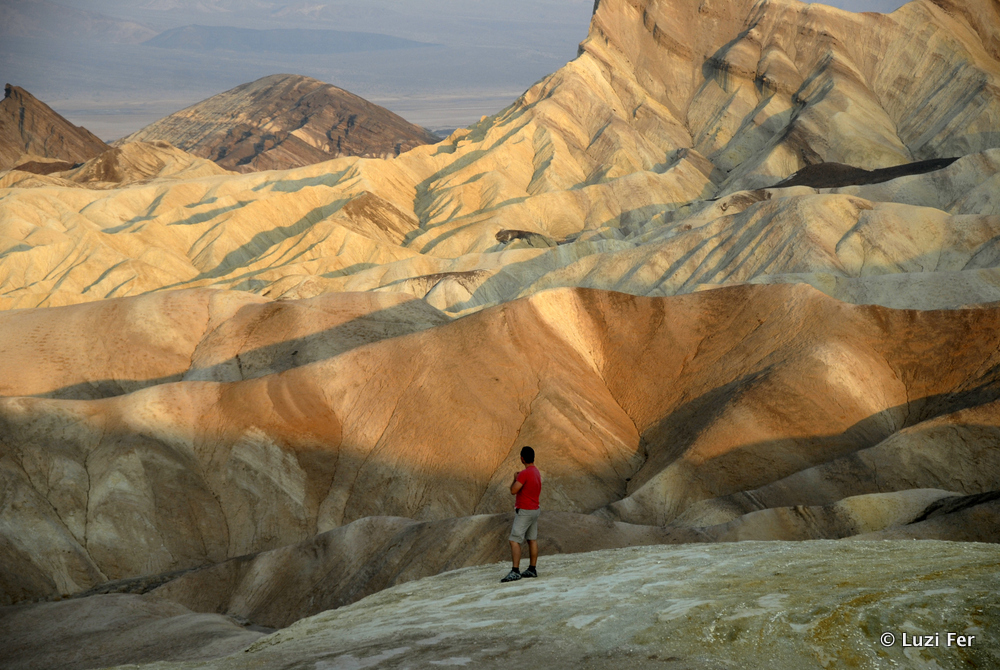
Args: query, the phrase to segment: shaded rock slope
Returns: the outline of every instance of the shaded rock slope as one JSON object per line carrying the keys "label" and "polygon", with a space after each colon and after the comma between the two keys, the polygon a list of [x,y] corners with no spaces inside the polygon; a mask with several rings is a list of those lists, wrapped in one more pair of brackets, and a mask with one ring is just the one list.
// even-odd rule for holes
{"label": "shaded rock slope", "polygon": [[337,87],[307,77],[292,75],[273,75],[234,88],[162,119],[123,139],[119,143],[161,140],[213,161],[226,169],[248,171],[295,168],[344,156],[393,157],[414,147],[437,142],[439,138],[422,128],[409,123],[394,113]]}
{"label": "shaded rock slope", "polygon": [[107,595],[58,603],[46,603],[24,609],[0,608],[0,620],[5,630],[0,650],[5,669],[55,667],[67,670],[83,670],[137,662],[205,660],[240,651],[261,637],[263,633],[251,631],[221,616],[194,613],[179,605],[167,602],[154,602],[134,596]]}
{"label": "shaded rock slope", "polygon": [[32,157],[54,159],[74,165],[92,158],[109,149],[108,145],[84,128],[73,125],[22,88],[5,84],[4,98],[0,103],[0,170],[8,169],[21,162],[30,162]]}

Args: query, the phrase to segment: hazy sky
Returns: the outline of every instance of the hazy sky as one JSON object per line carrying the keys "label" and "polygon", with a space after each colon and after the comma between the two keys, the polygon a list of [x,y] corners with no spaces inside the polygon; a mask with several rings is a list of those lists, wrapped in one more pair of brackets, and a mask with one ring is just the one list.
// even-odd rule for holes
{"label": "hazy sky", "polygon": [[[306,75],[340,86],[432,129],[461,127],[502,109],[535,82],[576,57],[578,45],[586,36],[594,0],[0,0],[0,73],[7,82],[22,86],[71,120],[110,140],[126,135],[163,116],[235,86],[270,74],[285,72]],[[194,47],[160,48],[137,43],[161,32],[187,25],[229,26],[247,29],[308,29],[377,33],[427,44],[414,48],[327,54],[204,52]],[[854,11],[892,11],[904,3],[898,0],[832,0],[829,4]],[[118,20],[110,23],[97,14]]]}
{"label": "hazy sky", "polygon": [[906,3],[899,0],[832,0],[829,2],[823,3],[851,11],[858,12],[878,12],[887,13],[893,11]]}

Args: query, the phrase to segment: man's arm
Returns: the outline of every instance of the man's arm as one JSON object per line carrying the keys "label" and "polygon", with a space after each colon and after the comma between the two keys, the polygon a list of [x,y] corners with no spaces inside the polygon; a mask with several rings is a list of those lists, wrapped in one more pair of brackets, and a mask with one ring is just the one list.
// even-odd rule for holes
{"label": "man's arm", "polygon": [[511,494],[515,495],[521,490],[523,486],[522,482],[518,480],[519,473],[515,477],[511,485],[510,490]]}

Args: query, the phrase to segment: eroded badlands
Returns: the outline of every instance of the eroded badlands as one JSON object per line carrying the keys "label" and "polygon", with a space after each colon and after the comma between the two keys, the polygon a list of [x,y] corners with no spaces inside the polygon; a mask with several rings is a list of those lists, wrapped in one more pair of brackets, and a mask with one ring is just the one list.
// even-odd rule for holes
{"label": "eroded badlands", "polygon": [[[0,602],[26,668],[44,639],[56,650],[72,648],[72,625],[40,629],[43,617],[101,621],[93,649],[75,659],[59,650],[64,667],[224,656],[261,633],[334,608],[216,663],[225,668],[251,657],[289,667],[483,661],[472,649],[504,651],[529,620],[477,631],[458,603],[475,603],[482,621],[507,621],[491,567],[423,579],[456,568],[493,564],[505,557],[511,480],[521,445],[535,445],[544,479],[542,550],[553,570],[532,602],[555,611],[540,636],[555,666],[582,665],[641,648],[628,662],[649,665],[675,656],[690,667],[723,667],[773,655],[787,666],[880,667],[884,662],[995,665],[997,613],[981,600],[997,560],[993,548],[1000,533],[1000,16],[990,0],[915,0],[890,15],[856,14],[790,0],[703,2],[600,0],[579,56],[491,118],[391,160],[344,158],[290,170],[234,174],[164,143],[129,143],[65,170],[0,172]],[[873,635],[933,611],[943,602],[941,625],[982,628],[985,644],[957,655],[878,648]],[[640,600],[618,638],[584,632],[606,620],[563,596],[580,573],[611,589],[594,598],[605,610],[619,587]],[[436,607],[463,631],[448,637],[379,629],[387,604],[419,595],[396,614],[401,631]],[[128,621],[149,621],[159,641],[128,657],[129,634],[107,637]],[[774,574],[749,583],[745,571],[786,559],[797,586],[788,593]],[[177,649],[186,632],[204,624],[211,651]],[[556,559],[553,554],[664,544],[688,545]],[[784,543],[779,540],[953,540],[955,543]],[[641,586],[677,569],[668,591],[645,600]],[[674,622],[668,601],[710,600]],[[702,574],[705,565],[729,566],[725,586]],[[887,588],[870,581],[882,570],[900,577]],[[825,186],[815,175],[857,175]],[[732,644],[710,645],[714,629]],[[822,589],[835,576],[850,586]]]}

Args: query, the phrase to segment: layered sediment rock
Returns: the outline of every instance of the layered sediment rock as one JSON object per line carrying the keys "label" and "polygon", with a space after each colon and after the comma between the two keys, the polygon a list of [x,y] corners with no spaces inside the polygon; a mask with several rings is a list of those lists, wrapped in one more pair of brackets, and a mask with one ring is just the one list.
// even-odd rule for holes
{"label": "layered sediment rock", "polygon": [[439,138],[393,113],[344,90],[307,77],[291,75],[272,75],[225,92],[162,119],[123,139],[119,143],[160,140],[166,141],[195,155],[210,159],[226,169],[245,171],[288,169],[325,161],[342,156],[392,157],[417,146],[436,143]]}
{"label": "layered sediment rock", "polygon": [[[459,314],[554,286],[586,286],[661,296],[736,281],[803,281],[841,299],[900,307],[949,308],[999,299],[995,265],[966,241],[959,244],[971,262],[941,266],[950,242],[933,233],[910,240],[910,230],[967,227],[940,216],[996,216],[999,78],[988,14],[917,0],[890,15],[858,14],[790,1],[698,5],[610,0],[599,4],[579,58],[533,87],[509,108],[434,146],[414,148],[391,162],[349,158],[285,173],[159,185],[129,192],[77,198],[70,205],[49,189],[24,189],[5,197],[5,211],[21,213],[18,229],[4,233],[20,243],[18,257],[42,269],[52,283],[5,279],[7,307],[73,302],[105,272],[116,297],[166,287],[217,286],[301,297],[342,290],[406,291]],[[961,157],[946,168],[875,184],[840,187],[867,202],[831,206],[810,187],[770,188],[812,164],[836,162],[869,171],[906,174],[905,165],[931,159],[933,167]],[[88,253],[86,267],[24,241],[30,226],[48,225],[32,213],[57,206],[77,224],[59,232],[74,247],[114,247],[105,260]],[[139,235],[186,258],[187,268],[172,267],[167,278],[141,266],[120,239],[133,238]],[[840,257],[839,240],[872,217],[880,219],[878,239],[840,245],[858,260]],[[371,202],[360,217],[344,208],[361,197]],[[833,228],[792,236],[787,232],[829,222]],[[762,215],[750,229],[730,214]],[[754,262],[727,264],[734,253],[760,256]],[[888,218],[909,223],[884,228]],[[996,219],[975,224],[991,231]],[[360,226],[360,218],[388,223]],[[109,296],[95,288],[87,296]]]}
{"label": "layered sediment rock", "polygon": [[[379,304],[346,296],[279,306],[236,294],[191,292],[9,314],[13,343],[47,330],[43,318],[78,315],[66,342],[87,341],[81,332],[105,322],[116,337],[99,336],[91,346],[90,367],[68,373],[57,365],[9,374],[26,385],[1,402],[6,487],[12,492],[4,589],[7,600],[86,589],[102,581],[187,568],[286,545],[364,517],[395,516],[427,520],[500,512],[508,506],[507,487],[522,443],[544,450],[545,509],[600,515],[632,524],[707,528],[764,508],[830,504],[852,496],[840,521],[814,531],[821,537],[868,532],[913,521],[933,500],[922,494],[882,518],[864,512],[861,494],[938,488],[937,497],[983,494],[1000,488],[1000,454],[995,447],[997,308],[934,312],[899,311],[840,303],[806,286],[740,286],[662,300],[580,289],[549,291],[452,322],[410,300],[376,312]],[[34,344],[53,349],[45,358],[58,361],[59,341],[47,338]],[[939,453],[936,469],[908,465]],[[957,442],[923,438],[952,431]],[[63,531],[38,535],[30,529],[43,526]],[[701,536],[728,539],[717,529]]]}
{"label": "layered sediment rock", "polygon": [[10,169],[20,162],[29,162],[35,157],[54,159],[72,164],[83,162],[109,149],[108,145],[84,128],[73,125],[22,88],[6,84],[4,91],[4,98],[0,103],[0,170]]}
{"label": "layered sediment rock", "polygon": [[[601,0],[579,58],[538,84],[507,109],[433,146],[417,147],[391,160],[344,158],[283,172],[215,174],[162,146],[135,144],[71,171],[7,172],[0,180],[0,481],[0,596],[6,604],[105,589],[275,626],[444,570],[491,562],[503,557],[510,482],[522,444],[535,445],[543,475],[544,554],[628,545],[840,538],[998,541],[1000,286],[1000,97],[995,8],[987,2],[916,0],[890,15],[857,14],[786,0],[694,4],[664,0]],[[790,667],[866,653],[876,642],[803,614],[781,656]],[[381,656],[415,642],[389,631],[359,652],[322,639],[341,662],[447,660],[446,656]],[[697,622],[724,628],[750,610],[774,623],[768,592],[746,597],[746,584]],[[838,544],[851,578],[864,579],[889,554],[864,542]],[[252,649],[257,659],[313,658],[280,635]],[[892,543],[893,569],[922,571],[927,555]],[[574,604],[558,624],[572,635],[600,622]],[[811,565],[810,550],[768,545],[796,566]],[[637,628],[661,641],[648,648],[699,663],[702,658]],[[902,625],[895,604],[868,613],[889,625]],[[749,548],[677,550],[734,558]],[[980,591],[933,577],[971,603]],[[988,548],[950,548],[959,563]],[[994,621],[989,614],[953,623],[970,628]],[[989,647],[960,660],[989,665]],[[453,658],[483,660],[456,642]],[[848,597],[855,604],[870,585],[858,581]]]}

